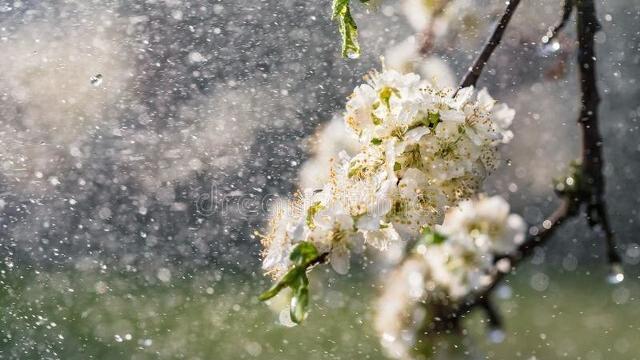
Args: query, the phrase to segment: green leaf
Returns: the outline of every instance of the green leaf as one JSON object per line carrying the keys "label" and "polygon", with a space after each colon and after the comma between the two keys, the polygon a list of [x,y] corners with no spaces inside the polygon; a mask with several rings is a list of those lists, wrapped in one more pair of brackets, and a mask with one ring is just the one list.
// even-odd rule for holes
{"label": "green leaf", "polygon": [[297,266],[305,268],[311,262],[319,256],[318,252],[316,248],[312,243],[308,242],[301,242],[295,246],[291,252],[290,256],[290,260]]}
{"label": "green leaf", "polygon": [[290,316],[293,322],[298,324],[302,322],[308,316],[309,293],[307,284],[301,284],[296,290],[293,295],[291,299],[290,306]]}
{"label": "green leaf", "polygon": [[259,295],[258,299],[261,301],[265,301],[270,299],[276,296],[280,291],[286,287],[283,283],[279,281],[270,288]]}
{"label": "green leaf", "polygon": [[275,284],[268,290],[259,295],[258,300],[264,301],[274,297],[282,290],[287,287],[292,288],[292,294],[290,312],[290,316],[295,323],[300,323],[307,317],[309,300],[309,289],[308,291],[309,281],[306,272],[307,268],[320,256],[315,246],[308,242],[301,242],[293,248],[290,255],[290,259],[294,264],[292,268]]}
{"label": "green leaf", "polygon": [[380,145],[382,142],[382,140],[378,138],[373,138],[371,141],[372,144],[375,145]]}
{"label": "green leaf", "polygon": [[422,237],[423,242],[430,245],[437,245],[442,243],[446,241],[446,237],[442,234],[430,229],[431,228],[427,228],[423,230]]}
{"label": "green leaf", "polygon": [[354,59],[360,57],[360,48],[358,42],[357,26],[351,14],[349,4],[350,0],[333,0],[332,9],[332,20],[336,20],[338,23],[338,27],[342,37],[342,56]]}
{"label": "green leaf", "polygon": [[258,298],[261,301],[265,301],[270,299],[277,295],[278,293],[286,287],[290,287],[294,284],[298,284],[298,278],[302,275],[306,277],[305,269],[297,266],[293,266],[277,283],[275,283],[272,287],[266,291],[260,294]]}

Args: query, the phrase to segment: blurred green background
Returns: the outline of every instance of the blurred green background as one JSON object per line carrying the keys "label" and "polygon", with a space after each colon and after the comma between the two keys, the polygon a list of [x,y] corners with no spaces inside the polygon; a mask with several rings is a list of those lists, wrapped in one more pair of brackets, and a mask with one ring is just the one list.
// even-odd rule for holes
{"label": "blurred green background", "polygon": [[[135,273],[93,272],[42,272],[4,269],[1,274],[3,292],[0,298],[2,339],[0,353],[3,358],[36,359],[60,358],[67,359],[379,359],[385,358],[372,327],[371,307],[379,282],[364,273],[335,278],[328,272],[320,274],[330,285],[323,289],[315,284],[312,312],[307,322],[298,327],[288,328],[279,324],[277,315],[255,297],[265,285],[259,276],[233,276],[220,271],[185,274],[166,283],[149,284],[148,279]],[[640,352],[640,304],[637,297],[640,286],[637,276],[628,274],[621,284],[611,285],[606,282],[604,269],[590,271],[579,268],[571,272],[544,273],[528,264],[494,293],[505,319],[507,336],[502,344],[493,344],[487,340],[482,313],[475,311],[465,323],[470,330],[469,340],[475,353],[490,359],[637,359]]]}

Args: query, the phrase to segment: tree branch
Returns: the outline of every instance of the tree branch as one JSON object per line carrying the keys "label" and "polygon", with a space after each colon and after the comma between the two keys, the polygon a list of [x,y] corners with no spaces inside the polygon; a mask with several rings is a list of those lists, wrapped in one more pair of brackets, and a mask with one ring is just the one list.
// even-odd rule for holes
{"label": "tree branch", "polygon": [[559,23],[552,29],[543,38],[543,43],[548,43],[557,37],[560,32],[566,25],[570,17],[574,7],[573,0],[565,0],[563,7],[562,17]]}
{"label": "tree branch", "polygon": [[598,110],[600,99],[596,76],[596,60],[594,46],[594,35],[600,28],[593,0],[578,0],[576,5],[578,42],[579,46],[578,55],[580,87],[582,95],[581,100],[581,109],[578,121],[582,130],[582,156],[583,176],[589,190],[588,194],[589,198],[585,200],[587,207],[587,215],[590,225],[600,233],[604,233],[607,244],[609,261],[613,263],[620,263],[620,258],[615,249],[614,233],[610,225],[604,196],[605,182],[602,172],[603,165],[602,140],[599,129]]}
{"label": "tree branch", "polygon": [[[531,254],[535,248],[545,244],[551,237],[558,227],[562,222],[575,214],[572,202],[568,197],[563,197],[556,210],[539,225],[531,228],[529,232],[530,234],[514,253],[502,257],[499,261],[509,261],[509,270]],[[491,283],[481,291],[471,295],[470,297],[460,303],[452,312],[450,317],[454,319],[462,317],[469,312],[475,307],[484,303],[488,298],[490,294],[500,282],[509,272],[496,271]]]}
{"label": "tree branch", "polygon": [[501,40],[513,14],[520,2],[520,0],[511,0],[507,2],[507,6],[504,13],[495,27],[493,32],[480,53],[468,71],[459,85],[459,88],[462,88],[475,85],[484,67]]}
{"label": "tree branch", "polygon": [[480,305],[484,310],[486,314],[488,319],[488,323],[490,328],[499,329],[503,329],[503,321],[499,313],[492,302],[488,298],[484,298],[480,303]]}
{"label": "tree branch", "polygon": [[[578,214],[579,205],[586,205],[586,210],[590,225],[599,233],[604,233],[608,248],[609,261],[613,264],[620,264],[620,258],[615,248],[614,234],[609,222],[604,195],[604,177],[602,173],[603,162],[602,149],[602,140],[598,125],[598,109],[600,101],[596,78],[596,60],[594,46],[594,37],[600,26],[597,19],[593,0],[578,0],[575,5],[577,10],[577,27],[579,48],[578,59],[581,96],[581,110],[577,120],[582,132],[582,183],[584,187],[574,194],[568,194],[561,198],[561,202],[557,209],[541,224],[529,230],[531,234],[515,253],[508,255],[504,257],[511,267],[516,265],[525,258],[529,256],[535,248],[544,244],[551,236],[563,221]],[[492,281],[486,288],[465,300],[452,311],[450,319],[458,319],[462,317],[478,305],[484,306],[490,293],[508,272],[496,272]]]}

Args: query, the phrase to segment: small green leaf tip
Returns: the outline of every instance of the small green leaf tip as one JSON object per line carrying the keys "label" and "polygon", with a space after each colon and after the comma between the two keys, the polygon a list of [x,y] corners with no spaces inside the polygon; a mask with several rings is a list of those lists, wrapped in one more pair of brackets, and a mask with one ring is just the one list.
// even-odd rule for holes
{"label": "small green leaf tip", "polygon": [[[312,243],[308,242],[299,242],[293,249],[290,255],[290,259],[296,266],[300,266],[305,267],[319,256],[318,252],[316,248]],[[317,204],[320,205],[319,201]]]}
{"label": "small green leaf tip", "polygon": [[318,252],[316,247],[311,242],[299,242],[292,250],[290,256],[293,265],[284,275],[279,281],[266,291],[259,295],[258,300],[263,301],[271,299],[281,291],[287,287],[292,288],[292,294],[290,306],[290,314],[292,321],[299,325],[308,315],[309,293],[308,287],[309,281],[306,272],[308,267],[312,265],[322,257]]}
{"label": "small green leaf tip", "polygon": [[360,47],[358,41],[358,35],[357,26],[351,14],[350,8],[349,4],[351,0],[333,0],[332,9],[332,20],[338,21],[338,26],[342,39],[342,56],[352,59],[360,58]]}
{"label": "small green leaf tip", "polygon": [[270,299],[277,295],[284,287],[279,281],[266,291],[260,294],[258,298],[261,301],[265,301]]}
{"label": "small green leaf tip", "polygon": [[443,243],[446,239],[446,237],[442,234],[429,228],[425,228],[422,233],[422,241],[425,243],[429,245],[437,245]]}
{"label": "small green leaf tip", "polygon": [[294,289],[290,304],[290,316],[293,322],[297,324],[301,323],[307,317],[308,313],[309,296],[308,285],[308,280],[305,273],[300,278],[300,279],[297,285]]}
{"label": "small green leaf tip", "polygon": [[259,301],[265,301],[270,299],[277,295],[280,291],[287,287],[290,287],[297,281],[301,274],[304,275],[305,271],[305,268],[301,268],[297,266],[293,266],[277,283],[275,283],[272,287],[258,296]]}

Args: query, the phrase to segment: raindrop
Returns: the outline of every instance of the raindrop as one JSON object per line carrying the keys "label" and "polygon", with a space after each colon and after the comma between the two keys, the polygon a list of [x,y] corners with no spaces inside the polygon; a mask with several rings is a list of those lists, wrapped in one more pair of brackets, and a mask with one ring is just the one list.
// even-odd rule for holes
{"label": "raindrop", "polygon": [[498,328],[492,328],[491,330],[490,328],[488,335],[489,341],[495,344],[501,343],[505,340],[506,336],[506,334],[502,329]]}
{"label": "raindrop", "polygon": [[115,341],[118,342],[123,342],[123,338],[120,335],[116,334],[115,336],[114,334]]}
{"label": "raindrop", "polygon": [[156,276],[157,276],[158,279],[164,283],[167,283],[171,281],[171,272],[169,269],[165,268],[160,268],[157,272]]}
{"label": "raindrop", "polygon": [[95,75],[90,77],[90,81],[91,85],[95,87],[99,87],[102,83],[103,78],[102,74],[97,74]]}
{"label": "raindrop", "polygon": [[622,266],[620,263],[613,263],[610,268],[610,269],[609,273],[607,277],[607,281],[611,284],[617,284],[621,283],[624,279],[624,274]]}
{"label": "raindrop", "polygon": [[549,282],[549,278],[546,274],[539,272],[531,276],[530,281],[530,286],[535,290],[540,292],[544,291],[548,288]]}
{"label": "raindrop", "polygon": [[556,40],[547,41],[545,42],[543,38],[543,41],[539,49],[539,52],[541,56],[548,56],[553,54],[558,51],[561,47],[559,42]]}
{"label": "raindrop", "polygon": [[503,284],[496,289],[496,293],[498,297],[499,298],[504,300],[509,299],[511,298],[513,293],[512,288],[508,285]]}
{"label": "raindrop", "polygon": [[347,53],[347,57],[350,59],[358,59],[360,56],[360,54],[356,52],[351,51]]}
{"label": "raindrop", "polygon": [[279,315],[279,321],[281,325],[288,327],[293,327],[297,325],[292,321],[292,320],[290,316],[290,311],[288,307],[287,308],[282,310]]}

